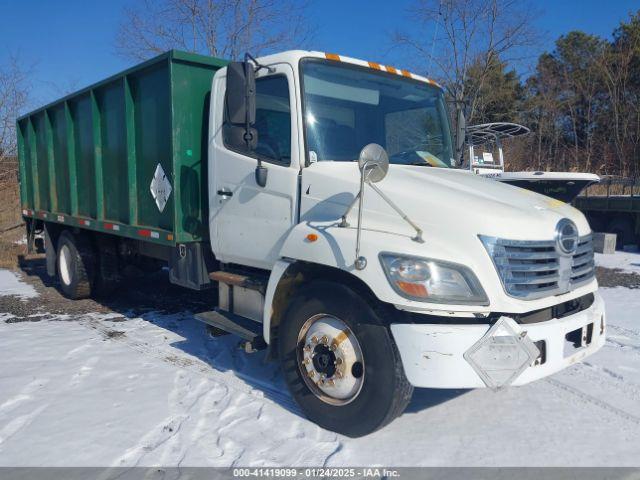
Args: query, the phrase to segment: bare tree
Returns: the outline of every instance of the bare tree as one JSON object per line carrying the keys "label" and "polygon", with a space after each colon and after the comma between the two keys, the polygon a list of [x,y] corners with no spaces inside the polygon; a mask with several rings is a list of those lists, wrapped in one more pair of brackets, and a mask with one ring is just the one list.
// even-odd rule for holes
{"label": "bare tree", "polygon": [[[418,31],[431,30],[435,32],[433,36],[417,36],[404,32],[395,32],[394,41],[396,45],[408,47],[418,55],[418,68],[428,69],[427,74],[437,78],[443,83],[452,98],[468,105],[468,118],[472,120],[477,104],[478,92],[482,89],[492,66],[497,61],[514,61],[524,54],[524,49],[534,44],[538,37],[532,26],[535,11],[519,0],[416,0],[410,10],[411,16]],[[471,92],[467,81],[469,70],[473,65],[478,71]]]}
{"label": "bare tree", "polygon": [[306,2],[290,0],[140,0],[138,6],[125,9],[123,22],[120,26],[116,41],[117,52],[123,56],[137,60],[143,60],[173,48],[225,58],[238,59],[247,51],[259,55],[274,49],[304,46],[311,39],[312,31],[306,15]]}
{"label": "bare tree", "polygon": [[27,105],[29,92],[30,88],[28,80],[28,72],[23,69],[18,61],[17,57],[10,57],[5,65],[0,65],[0,161],[5,161],[10,158],[15,158],[17,154],[16,135],[15,127],[17,117]]}

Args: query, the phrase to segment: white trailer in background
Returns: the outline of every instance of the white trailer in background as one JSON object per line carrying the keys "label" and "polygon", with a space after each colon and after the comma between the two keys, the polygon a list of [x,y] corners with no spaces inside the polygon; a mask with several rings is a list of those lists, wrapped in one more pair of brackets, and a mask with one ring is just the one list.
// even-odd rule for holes
{"label": "white trailer in background", "polygon": [[[591,184],[599,182],[601,177],[592,173],[534,171],[504,172],[505,163],[502,142],[506,139],[529,134],[530,130],[526,127],[518,124],[505,122],[496,122],[494,123],[480,124],[467,127],[467,142],[469,150],[469,168],[473,173],[489,177],[499,181],[530,190],[569,203],[584,189]],[[496,150],[498,158],[493,157]]]}

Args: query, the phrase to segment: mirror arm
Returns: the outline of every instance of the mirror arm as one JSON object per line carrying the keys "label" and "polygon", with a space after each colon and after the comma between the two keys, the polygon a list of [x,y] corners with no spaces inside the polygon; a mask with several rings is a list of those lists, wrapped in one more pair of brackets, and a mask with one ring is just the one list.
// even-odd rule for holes
{"label": "mirror arm", "polygon": [[370,187],[380,195],[383,200],[400,215],[402,219],[408,223],[416,232],[416,236],[411,239],[419,243],[424,243],[423,232],[401,209],[374,184],[370,182],[367,182]]}
{"label": "mirror arm", "polygon": [[358,192],[345,212],[341,217],[341,221],[338,226],[342,228],[350,227],[349,226],[349,224],[347,220],[347,217],[350,212],[358,201],[358,200],[360,196],[360,192]]}
{"label": "mirror arm", "polygon": [[256,68],[255,67],[255,72],[257,72],[262,69],[266,69],[269,73],[273,73],[275,72],[275,68],[273,67],[264,65],[259,63],[252,55],[247,52],[245,54],[245,62],[249,63],[249,60],[255,64]]}
{"label": "mirror arm", "polygon": [[361,234],[362,226],[363,204],[364,198],[365,178],[366,174],[367,164],[365,164],[361,171],[360,188],[358,196],[359,204],[358,217],[356,239],[356,253],[355,268],[358,270],[362,270],[367,266],[367,261],[365,257],[360,256],[360,252]]}

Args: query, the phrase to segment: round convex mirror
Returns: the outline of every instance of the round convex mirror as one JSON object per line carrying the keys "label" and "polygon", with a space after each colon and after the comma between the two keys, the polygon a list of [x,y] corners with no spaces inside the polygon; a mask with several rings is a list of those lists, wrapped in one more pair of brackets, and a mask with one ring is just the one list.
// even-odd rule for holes
{"label": "round convex mirror", "polygon": [[366,181],[377,183],[384,179],[388,172],[389,164],[389,158],[384,148],[378,144],[374,143],[364,146],[360,153],[358,162],[360,170],[364,173]]}

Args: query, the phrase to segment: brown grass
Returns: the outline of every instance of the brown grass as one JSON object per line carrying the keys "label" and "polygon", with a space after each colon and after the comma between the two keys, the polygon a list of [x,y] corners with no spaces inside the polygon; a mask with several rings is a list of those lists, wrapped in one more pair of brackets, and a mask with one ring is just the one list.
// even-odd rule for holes
{"label": "brown grass", "polygon": [[26,255],[26,245],[18,243],[24,238],[25,232],[22,219],[19,196],[18,170],[17,162],[5,160],[0,163],[0,268],[16,268],[18,264],[18,255]]}

